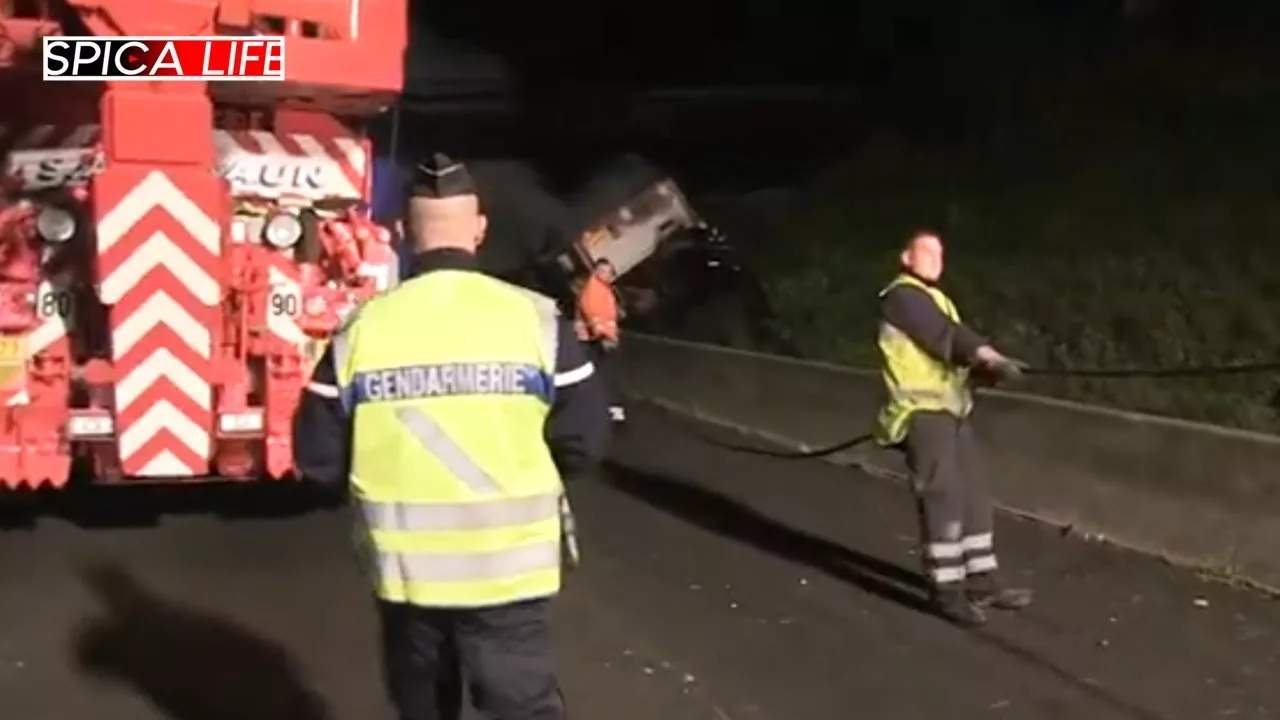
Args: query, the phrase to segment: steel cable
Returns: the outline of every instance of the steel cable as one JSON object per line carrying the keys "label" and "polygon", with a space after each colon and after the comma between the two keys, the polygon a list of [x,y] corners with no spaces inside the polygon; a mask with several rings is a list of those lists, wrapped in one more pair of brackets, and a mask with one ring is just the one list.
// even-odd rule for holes
{"label": "steel cable", "polygon": [[[1280,373],[1280,361],[1212,365],[1196,365],[1160,368],[1057,368],[1026,366],[1021,368],[1021,375],[1026,377],[1093,378],[1108,378],[1117,379],[1211,377],[1249,374]],[[789,450],[777,450],[730,443],[703,435],[699,436],[704,442],[735,452],[787,460],[819,459],[833,455],[872,441],[874,437],[872,433],[864,433],[837,443],[813,449]]]}
{"label": "steel cable", "polygon": [[1021,370],[1023,375],[1035,377],[1086,377],[1109,378],[1154,378],[1207,377],[1280,372],[1280,361],[1213,365],[1196,365],[1161,368],[1066,368],[1028,367]]}

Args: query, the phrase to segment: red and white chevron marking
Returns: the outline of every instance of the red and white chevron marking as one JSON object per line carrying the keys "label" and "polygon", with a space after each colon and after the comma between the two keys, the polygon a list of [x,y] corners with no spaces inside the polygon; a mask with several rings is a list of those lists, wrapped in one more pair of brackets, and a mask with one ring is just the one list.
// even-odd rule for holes
{"label": "red and white chevron marking", "polygon": [[19,127],[0,125],[0,145],[9,151],[45,148],[85,148],[93,146],[100,138],[101,129],[99,124],[72,124],[68,125],[46,124],[36,124]]}
{"label": "red and white chevron marking", "polygon": [[98,218],[97,233],[99,261],[103,270],[99,291],[102,302],[111,307],[113,360],[119,374],[115,389],[117,441],[122,473],[134,477],[175,477],[207,474],[211,447],[212,395],[208,374],[213,347],[209,309],[221,303],[221,286],[205,268],[216,268],[221,252],[221,227],[161,170],[152,170],[120,197],[117,203]]}
{"label": "red and white chevron marking", "polygon": [[[214,142],[224,173],[230,175],[233,186],[237,185],[235,164],[243,159],[273,161],[293,159],[305,162],[307,169],[319,168],[323,177],[323,188],[316,195],[358,199],[364,197],[369,173],[369,155],[365,142],[353,137],[325,137],[309,134],[214,130]],[[252,187],[255,194],[268,196],[282,191],[266,183],[253,182]],[[276,172],[279,168],[271,168],[266,172]],[[249,173],[261,172],[257,167]]]}

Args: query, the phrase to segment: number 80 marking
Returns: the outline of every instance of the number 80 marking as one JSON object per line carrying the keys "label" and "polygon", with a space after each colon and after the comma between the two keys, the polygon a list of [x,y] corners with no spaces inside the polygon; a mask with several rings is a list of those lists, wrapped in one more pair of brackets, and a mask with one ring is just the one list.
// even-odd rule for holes
{"label": "number 80 marking", "polygon": [[71,291],[64,289],[55,289],[48,285],[42,285],[37,295],[36,304],[36,312],[41,319],[59,318],[65,320],[70,320],[74,310],[74,299]]}

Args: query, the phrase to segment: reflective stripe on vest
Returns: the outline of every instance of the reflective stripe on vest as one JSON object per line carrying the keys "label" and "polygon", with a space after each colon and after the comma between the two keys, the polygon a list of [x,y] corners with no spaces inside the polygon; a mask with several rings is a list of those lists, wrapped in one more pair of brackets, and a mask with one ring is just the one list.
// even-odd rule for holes
{"label": "reflective stripe on vest", "polygon": [[[880,445],[894,445],[905,439],[911,416],[918,411],[944,411],[960,417],[966,416],[972,409],[972,396],[967,383],[968,371],[938,360],[931,356],[899,329],[882,321],[877,344],[882,358],[882,376],[887,397],[877,419],[875,437]],[[960,322],[959,314],[953,302],[938,288],[928,285],[909,275],[899,276],[880,293],[881,298],[899,285],[910,285],[924,290],[944,314],[955,323]]]}
{"label": "reflective stripe on vest", "polygon": [[[542,433],[553,398],[558,334],[557,313],[551,300],[476,273],[436,270],[367,303],[333,340],[333,356],[344,408],[354,416],[351,482],[360,506],[357,543],[380,598],[431,607],[487,607],[556,593],[560,582],[560,479]],[[460,316],[434,317],[435,308],[448,308]]]}
{"label": "reflective stripe on vest", "polygon": [[[373,534],[476,531],[555,521],[560,513],[561,495],[557,493],[540,496],[463,503],[361,502],[361,509],[367,529]],[[405,586],[425,577],[436,583],[500,580],[508,577],[558,568],[561,549],[558,537],[556,542],[546,542],[480,553],[444,552],[418,552],[377,549],[374,561],[382,583]]]}
{"label": "reflective stripe on vest", "polygon": [[[540,572],[558,572],[561,556],[561,546],[558,538],[553,542],[546,542],[489,552],[425,553],[401,553],[379,550],[377,564],[381,584],[385,587],[410,587],[423,583],[423,578],[434,584],[455,583],[482,583],[494,581],[507,581],[514,577]],[[497,596],[483,604],[503,604],[527,598],[517,595],[508,599]],[[448,606],[460,605],[465,603],[442,596],[438,602]],[[415,600],[406,590],[405,599],[411,602]]]}
{"label": "reflective stripe on vest", "polygon": [[372,531],[396,532],[482,530],[543,521],[553,519],[560,513],[560,494],[493,500],[483,502],[441,503],[387,502],[365,501],[361,508],[367,527]]}

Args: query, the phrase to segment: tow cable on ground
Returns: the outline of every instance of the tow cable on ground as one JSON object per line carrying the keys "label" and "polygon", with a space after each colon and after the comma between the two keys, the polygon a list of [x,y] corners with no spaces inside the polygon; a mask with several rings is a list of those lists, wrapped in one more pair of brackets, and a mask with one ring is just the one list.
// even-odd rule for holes
{"label": "tow cable on ground", "polygon": [[[1162,368],[1069,368],[1025,367],[1021,368],[1021,375],[1028,377],[1085,378],[1106,378],[1113,379],[1209,377],[1280,372],[1280,361],[1213,365],[1198,365]],[[787,460],[801,460],[825,458],[870,442],[874,439],[873,433],[865,433],[837,443],[814,449],[790,450],[777,450],[731,443],[699,434],[700,439],[707,443],[730,451]],[[1280,406],[1280,391],[1272,403]]]}
{"label": "tow cable on ground", "polygon": [[1022,370],[1022,374],[1027,376],[1056,377],[1141,378],[1212,377],[1216,376],[1280,372],[1280,361],[1212,365],[1197,365],[1162,368],[1061,368],[1027,367]]}

